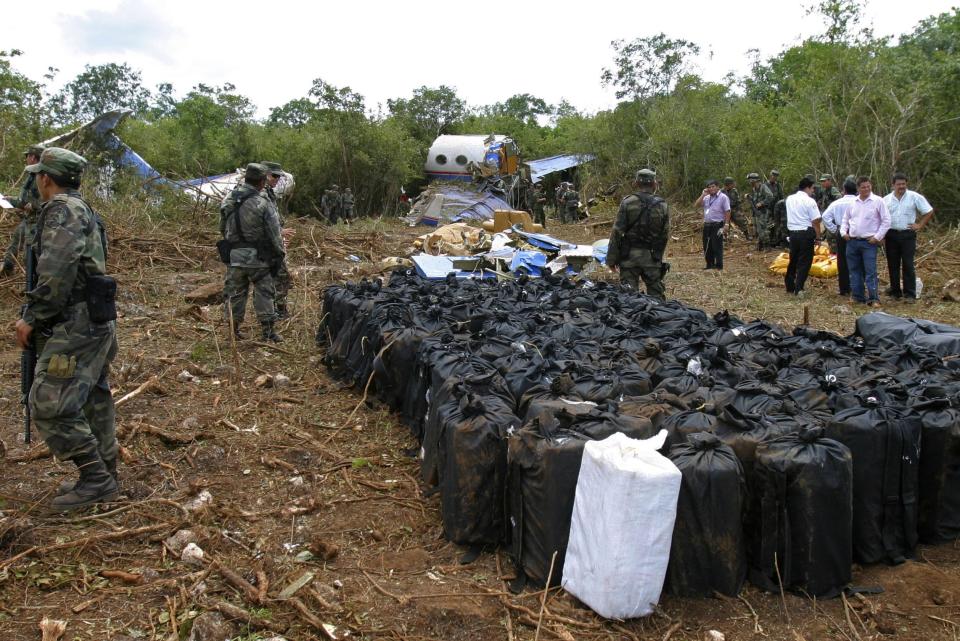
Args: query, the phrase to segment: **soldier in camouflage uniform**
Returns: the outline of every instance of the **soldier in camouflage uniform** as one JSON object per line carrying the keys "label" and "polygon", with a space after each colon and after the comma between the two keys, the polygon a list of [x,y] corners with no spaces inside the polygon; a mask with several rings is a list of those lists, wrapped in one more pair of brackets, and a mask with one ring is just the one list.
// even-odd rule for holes
{"label": "soldier in camouflage uniform", "polygon": [[728,198],[730,202],[731,212],[731,219],[736,226],[741,230],[747,240],[750,240],[751,236],[748,223],[740,208],[740,196],[738,191],[735,186],[735,182],[734,178],[729,176],[724,179],[724,187],[722,191]]}
{"label": "soldier in camouflage uniform", "polygon": [[[276,317],[279,321],[290,317],[287,301],[288,294],[292,284],[292,278],[289,272],[285,252],[280,261],[274,278],[275,292],[275,305]],[[278,205],[278,199],[274,189],[283,175],[283,171],[280,164],[272,161],[262,161],[261,164],[268,168],[268,173],[264,195],[276,208],[278,221],[283,239],[286,240],[293,235],[293,229],[284,227],[285,222]]]}
{"label": "soldier in camouflage uniform", "polygon": [[663,260],[664,251],[669,238],[670,226],[668,206],[662,198],[654,195],[656,188],[656,174],[652,170],[642,169],[636,173],[635,182],[638,192],[622,199],[608,245],[607,265],[615,271],[619,271],[621,283],[636,290],[642,277],[648,295],[665,300],[665,291],[663,280],[667,267]]}
{"label": "soldier in camouflage uniform", "polygon": [[350,188],[346,188],[341,196],[340,209],[343,220],[350,222],[353,218],[354,197]]}
{"label": "soldier in camouflage uniform", "polygon": [[337,223],[340,207],[340,194],[338,185],[332,185],[331,189],[326,190],[321,200],[321,205],[328,223],[332,225]]}
{"label": "soldier in camouflage uniform", "polygon": [[542,185],[536,182],[528,192],[529,196],[529,201],[528,205],[533,215],[534,222],[542,225],[546,230],[546,224],[545,205],[547,200],[542,190]]}
{"label": "soldier in camouflage uniform", "polygon": [[253,286],[253,305],[262,329],[262,339],[276,342],[282,341],[282,337],[274,331],[275,315],[275,290],[274,277],[284,254],[281,230],[275,207],[261,192],[265,188],[268,169],[260,163],[251,163],[245,169],[245,182],[234,190],[221,204],[221,232],[225,240],[231,243],[230,262],[226,272],[224,290],[226,319],[232,319],[233,328],[240,339],[244,336],[238,332],[243,323],[249,288]]}
{"label": "soldier in camouflage uniform", "polygon": [[61,512],[116,498],[118,487],[116,480],[117,446],[114,421],[114,405],[107,377],[109,365],[117,351],[112,293],[104,294],[116,285],[106,274],[106,234],[100,218],[82,199],[78,190],[85,159],[65,149],[52,147],[43,151],[38,162],[25,168],[35,179],[41,199],[45,202],[38,215],[36,233],[31,245],[36,260],[35,282],[27,294],[26,310],[16,325],[17,342],[25,349],[32,340],[39,355],[29,401],[37,429],[56,458],[71,460],[79,470],[79,481],[62,485],[51,506]]}
{"label": "soldier in camouflage uniform", "polygon": [[[23,211],[24,215],[15,229],[4,256],[2,269],[0,269],[0,275],[5,276],[11,274],[15,266],[15,260],[25,242],[30,242],[34,235],[37,215],[42,205],[39,192],[36,186],[36,178],[34,174],[28,172],[18,198],[10,198],[9,201],[14,207]],[[43,145],[35,145],[28,148],[25,153],[26,165],[37,164],[44,149]]]}
{"label": "soldier in camouflage uniform", "polygon": [[816,191],[815,196],[820,212],[823,213],[830,204],[843,196],[840,191],[833,183],[833,177],[829,174],[822,174],[820,177],[820,183],[819,187]]}
{"label": "soldier in camouflage uniform", "polygon": [[578,222],[579,216],[578,207],[579,209],[579,193],[574,189],[572,184],[569,184],[562,197],[563,201],[563,207],[561,215],[561,223],[574,223]]}
{"label": "soldier in camouflage uniform", "polygon": [[773,237],[773,210],[776,202],[774,194],[770,190],[769,186],[762,181],[760,176],[756,172],[748,174],[747,178],[751,185],[751,193],[746,196],[751,205],[752,212],[759,250],[769,247],[773,247],[775,243]]}

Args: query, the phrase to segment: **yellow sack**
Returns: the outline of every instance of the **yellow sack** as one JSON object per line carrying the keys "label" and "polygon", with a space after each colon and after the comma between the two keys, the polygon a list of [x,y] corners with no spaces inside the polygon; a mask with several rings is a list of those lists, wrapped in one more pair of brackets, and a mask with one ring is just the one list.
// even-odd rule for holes
{"label": "yellow sack", "polygon": [[838,275],[838,270],[836,257],[832,255],[824,257],[816,256],[810,270],[810,275],[819,278],[836,278]]}
{"label": "yellow sack", "polygon": [[815,247],[815,256],[822,256],[827,257],[831,256],[829,246],[825,243]]}
{"label": "yellow sack", "polygon": [[789,252],[781,252],[769,267],[769,270],[780,275],[785,275],[789,264]]}

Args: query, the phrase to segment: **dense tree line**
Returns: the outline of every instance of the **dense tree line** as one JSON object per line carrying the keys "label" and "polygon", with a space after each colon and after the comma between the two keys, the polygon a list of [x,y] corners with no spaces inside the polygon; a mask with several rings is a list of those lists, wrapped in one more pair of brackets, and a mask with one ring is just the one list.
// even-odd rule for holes
{"label": "dense tree line", "polygon": [[960,9],[928,18],[897,40],[876,37],[860,26],[860,0],[823,0],[811,10],[825,18],[824,32],[765,61],[756,56],[748,74],[715,81],[691,73],[691,58],[700,51],[695,44],[661,34],[613,43],[612,67],[600,71],[600,82],[615,89],[620,102],[611,110],[586,115],[567,102],[554,106],[526,93],[486,106],[468,106],[451,86],[420,87],[381,106],[370,106],[358,92],[316,79],[304,96],[270,109],[268,117],[257,119],[255,106],[232,85],[199,85],[181,95],[168,83],[151,90],[143,86],[139,72],[125,64],[90,66],[56,93],[48,94],[56,69],[37,82],[15,71],[16,51],[0,52],[0,185],[8,185],[21,173],[21,148],[109,109],[126,106],[137,115],[122,126],[120,137],[165,175],[188,177],[228,172],[252,159],[277,159],[298,178],[294,212],[312,213],[324,189],[332,183],[351,186],[358,197],[357,212],[390,212],[403,185],[409,190],[422,184],[422,163],[430,143],[440,133],[501,133],[513,136],[526,158],[573,152],[593,152],[598,158],[587,171],[587,191],[618,184],[624,189],[636,167],[656,167],[669,196],[693,199],[707,178],[732,175],[742,182],[746,173],[778,167],[790,184],[806,173],[867,174],[883,185],[894,170],[906,171],[946,218],[960,218],[956,189],[960,168]]}

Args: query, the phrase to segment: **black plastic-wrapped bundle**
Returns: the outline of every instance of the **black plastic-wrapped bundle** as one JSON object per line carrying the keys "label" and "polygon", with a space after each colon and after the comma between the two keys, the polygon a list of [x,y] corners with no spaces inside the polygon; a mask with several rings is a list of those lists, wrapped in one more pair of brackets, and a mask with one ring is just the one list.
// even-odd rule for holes
{"label": "black plastic-wrapped bundle", "polygon": [[689,435],[687,442],[672,446],[669,457],[682,474],[682,478],[667,575],[667,588],[670,593],[681,596],[711,596],[716,592],[735,597],[739,592],[747,574],[747,556],[741,516],[747,497],[743,470],[734,452],[713,434],[696,433]]}
{"label": "black plastic-wrapped bundle", "polygon": [[458,411],[461,398],[470,393],[482,396],[497,396],[512,408],[513,404],[505,382],[497,371],[492,369],[485,371],[479,368],[486,362],[479,359],[465,359],[462,364],[476,365],[476,369],[461,368],[462,374],[451,373],[451,378],[439,378],[435,376],[431,385],[429,409],[424,424],[421,445],[421,477],[427,485],[436,485],[440,482],[438,457],[443,426],[449,414]]}
{"label": "black plastic-wrapped bundle", "polygon": [[921,451],[919,463],[919,540],[928,543],[936,543],[960,538],[960,409],[955,407],[942,388],[930,386],[925,389],[923,395],[912,399],[912,409],[919,414],[922,426]]}
{"label": "black plastic-wrapped bundle", "polygon": [[921,422],[918,415],[909,410],[892,406],[883,406],[875,396],[861,397],[861,406],[839,411],[827,426],[827,435],[850,448],[853,458],[853,543],[854,559],[864,563],[888,562],[899,563],[913,555],[918,536],[918,472],[921,432]]}
{"label": "black plastic-wrapped bundle", "polygon": [[703,432],[713,433],[716,429],[718,421],[717,417],[713,414],[694,409],[689,409],[674,413],[667,417],[660,423],[659,428],[667,430],[667,437],[663,450],[668,452],[676,445],[686,443],[691,435]]}
{"label": "black plastic-wrapped bundle", "polygon": [[506,439],[508,434],[520,427],[520,419],[513,415],[512,406],[497,396],[481,396],[469,392],[460,397],[456,408],[444,413],[439,441],[438,462],[440,481],[442,522],[445,536],[454,543],[475,545],[501,543],[507,535],[504,507],[506,475]]}
{"label": "black plastic-wrapped bundle", "polygon": [[850,582],[852,569],[853,463],[850,450],[841,443],[824,437],[824,428],[813,427],[764,442],[758,447],[756,455],[754,494],[755,511],[760,515],[758,545],[751,549],[750,581],[764,589],[777,592],[781,587],[819,597],[836,596]]}
{"label": "black plastic-wrapped bundle", "polygon": [[652,431],[649,421],[636,421],[637,431],[630,430],[630,422],[613,420],[613,416],[597,411],[590,417],[566,417],[550,424],[534,419],[508,439],[508,477],[507,498],[509,513],[511,555],[528,580],[542,586],[547,582],[552,556],[556,554],[551,582],[554,587],[560,584],[578,478],[584,445],[590,440],[600,440],[620,430],[632,438],[648,438]]}

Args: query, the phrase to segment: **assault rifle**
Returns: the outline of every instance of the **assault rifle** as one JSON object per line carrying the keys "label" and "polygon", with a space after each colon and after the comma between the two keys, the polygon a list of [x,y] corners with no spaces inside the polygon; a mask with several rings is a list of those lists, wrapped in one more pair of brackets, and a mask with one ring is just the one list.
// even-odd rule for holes
{"label": "assault rifle", "polygon": [[[24,417],[24,439],[26,444],[31,444],[31,413],[29,399],[29,395],[34,381],[35,369],[37,361],[37,354],[34,340],[31,336],[30,346],[21,352],[21,401],[24,405],[25,410]],[[31,291],[35,286],[35,259],[32,245],[27,239],[25,255],[25,269],[26,273],[25,286],[25,293]],[[25,313],[27,307],[26,301],[21,308],[21,319]]]}

